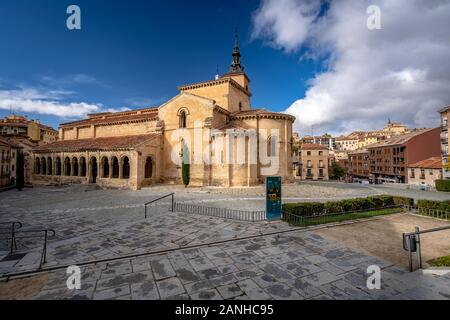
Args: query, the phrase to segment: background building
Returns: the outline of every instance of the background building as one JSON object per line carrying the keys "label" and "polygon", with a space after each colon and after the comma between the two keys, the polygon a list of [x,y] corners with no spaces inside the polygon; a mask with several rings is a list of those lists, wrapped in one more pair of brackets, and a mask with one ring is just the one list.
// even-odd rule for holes
{"label": "background building", "polygon": [[450,166],[448,157],[449,151],[449,143],[448,126],[448,122],[450,114],[450,105],[440,110],[441,122],[441,133],[440,137],[441,147],[441,154],[443,171],[442,176],[443,174],[443,179],[450,179]]}
{"label": "background building", "polygon": [[325,146],[317,144],[308,144],[304,143],[301,147],[300,157],[301,161],[301,169],[300,169],[302,180],[328,180],[329,178],[328,174],[329,162],[329,150]]}
{"label": "background building", "polygon": [[352,176],[353,180],[355,178],[363,180],[369,180],[370,171],[369,152],[367,149],[363,149],[357,150],[348,153],[349,161],[349,165],[348,174]]}
{"label": "background building", "polygon": [[0,136],[12,136],[25,137],[30,139],[30,140],[39,144],[44,144],[51,143],[57,141],[59,132],[50,127],[42,124],[37,120],[28,120],[26,116],[16,115],[11,115],[0,120]]}
{"label": "background building", "polygon": [[441,157],[432,157],[412,164],[408,166],[408,184],[413,185],[425,186],[429,186],[435,189],[435,180],[442,178],[442,161]]}
{"label": "background building", "polygon": [[0,137],[0,188],[10,186],[15,184],[16,178],[16,171],[17,151],[21,148],[16,145],[11,143]]}
{"label": "background building", "polygon": [[385,182],[404,183],[408,182],[407,168],[412,164],[433,157],[439,157],[441,152],[440,149],[440,128],[432,129],[419,129],[402,135],[398,135],[367,147],[369,151],[370,171],[372,181],[378,183]]}

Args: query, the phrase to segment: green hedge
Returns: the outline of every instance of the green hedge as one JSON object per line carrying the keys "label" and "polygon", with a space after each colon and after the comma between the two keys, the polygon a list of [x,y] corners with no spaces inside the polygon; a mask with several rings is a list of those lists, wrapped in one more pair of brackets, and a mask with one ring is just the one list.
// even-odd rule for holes
{"label": "green hedge", "polygon": [[437,191],[450,192],[450,180],[435,180],[435,184],[436,188]]}
{"label": "green hedge", "polygon": [[431,209],[450,212],[450,201],[443,201],[423,200],[418,200],[418,208],[421,209]]}
{"label": "green hedge", "polygon": [[410,198],[385,195],[380,196],[375,196],[364,198],[349,199],[338,201],[330,201],[325,203],[313,202],[283,204],[283,211],[299,216],[315,216],[333,213],[340,213],[367,210],[377,209],[395,206],[396,205],[407,205],[412,206],[414,203],[414,199]]}

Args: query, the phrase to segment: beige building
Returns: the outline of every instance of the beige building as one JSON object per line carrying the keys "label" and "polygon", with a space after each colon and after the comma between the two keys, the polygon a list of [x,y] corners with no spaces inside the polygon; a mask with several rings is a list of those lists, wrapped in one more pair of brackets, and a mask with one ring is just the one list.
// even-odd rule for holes
{"label": "beige building", "polygon": [[19,147],[11,143],[4,139],[0,138],[0,188],[10,186],[15,184],[16,178],[16,170],[17,152]]}
{"label": "beige building", "polygon": [[408,168],[408,184],[413,185],[432,186],[430,187],[435,188],[435,180],[442,179],[442,161],[440,157],[433,157],[426,159],[410,165]]}
{"label": "beige building", "polygon": [[16,136],[25,137],[29,138],[32,141],[36,142],[40,144],[45,144],[55,142],[58,138],[58,133],[59,132],[48,126],[41,124],[39,120],[28,120],[26,116],[15,115],[11,115],[0,120],[0,135],[6,137]]}
{"label": "beige building", "polygon": [[335,139],[336,150],[341,151],[352,151],[358,149],[358,146],[359,140],[357,137],[345,136],[340,136]]}
{"label": "beige building", "polygon": [[441,143],[441,153],[443,172],[443,179],[450,179],[450,165],[448,156],[449,154],[449,145],[448,124],[450,116],[450,106],[448,106],[440,110],[441,124],[440,145]]}
{"label": "beige building", "polygon": [[328,174],[329,160],[329,149],[322,145],[314,144],[302,144],[301,149],[300,155],[301,163],[301,169],[300,169],[302,180],[328,180],[329,178]]}
{"label": "beige building", "polygon": [[233,62],[228,73],[213,80],[178,87],[180,93],[159,107],[113,113],[90,114],[87,119],[61,124],[59,130],[59,141],[34,149],[34,166],[33,183],[96,183],[102,186],[138,189],[145,186],[161,182],[168,183],[181,183],[181,158],[190,162],[190,181],[192,185],[249,186],[264,182],[266,176],[281,176],[284,181],[292,179],[292,125],[295,119],[292,115],[251,108],[250,80],[241,64],[237,37],[233,53]]}

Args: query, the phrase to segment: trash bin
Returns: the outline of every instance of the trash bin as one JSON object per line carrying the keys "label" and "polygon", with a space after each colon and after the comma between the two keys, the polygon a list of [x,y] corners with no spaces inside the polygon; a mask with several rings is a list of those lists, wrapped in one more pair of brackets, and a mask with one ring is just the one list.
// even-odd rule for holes
{"label": "trash bin", "polygon": [[404,250],[414,252],[418,251],[417,250],[416,240],[414,235],[410,235],[412,236],[404,236],[403,239],[403,244]]}

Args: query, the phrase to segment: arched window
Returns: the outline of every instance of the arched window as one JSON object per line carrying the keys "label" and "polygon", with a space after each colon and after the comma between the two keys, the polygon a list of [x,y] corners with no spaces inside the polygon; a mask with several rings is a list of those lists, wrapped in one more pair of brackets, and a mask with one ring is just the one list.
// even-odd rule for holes
{"label": "arched window", "polygon": [[272,157],[273,156],[277,156],[277,136],[270,136],[267,141],[267,152],[268,156]]}
{"label": "arched window", "polygon": [[129,159],[128,157],[124,157],[123,160],[123,166],[122,171],[123,179],[129,179],[130,175],[130,166]]}
{"label": "arched window", "polygon": [[44,175],[46,175],[46,169],[47,169],[45,157],[42,157],[41,160],[41,173]]}
{"label": "arched window", "polygon": [[242,111],[242,102],[239,102],[239,111]]}
{"label": "arched window", "polygon": [[53,168],[52,164],[53,165],[51,157],[48,157],[47,160],[47,173],[48,175],[52,175],[53,173]]}
{"label": "arched window", "polygon": [[55,161],[56,161],[55,166],[55,172],[56,170],[55,174],[59,176],[61,175],[61,161],[60,157],[57,157]]}
{"label": "arched window", "polygon": [[40,160],[41,159],[37,158],[35,160],[35,174],[40,174],[41,165],[40,164]]}
{"label": "arched window", "polygon": [[152,159],[151,157],[147,157],[146,159],[145,168],[145,178],[150,178],[152,177],[153,165]]}
{"label": "arched window", "polygon": [[66,157],[64,161],[64,170],[65,176],[70,176],[71,172],[71,165],[69,157]]}
{"label": "arched window", "polygon": [[181,110],[179,113],[179,128],[186,128],[187,119],[187,115],[185,110]]}
{"label": "arched window", "polygon": [[103,157],[101,164],[102,166],[103,173],[102,177],[104,178],[108,178],[109,176],[109,162],[107,157]]}
{"label": "arched window", "polygon": [[112,159],[112,178],[119,178],[119,162],[117,158],[117,157],[114,156]]}
{"label": "arched window", "polygon": [[72,160],[73,164],[73,176],[78,176],[79,172],[78,159],[74,157]]}
{"label": "arched window", "polygon": [[81,173],[80,171],[80,176],[85,177],[86,177],[87,170],[86,161],[85,157],[81,157],[80,160],[80,167]]}

